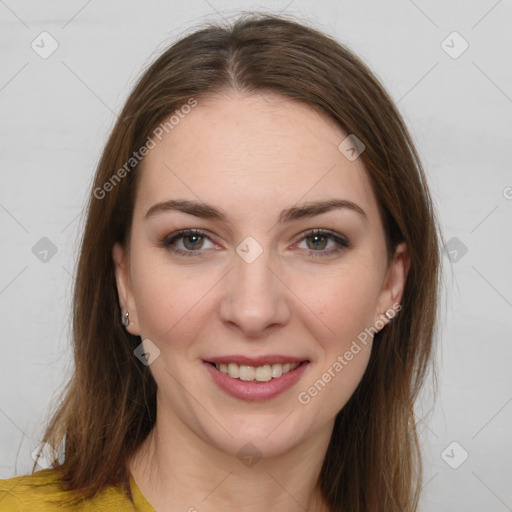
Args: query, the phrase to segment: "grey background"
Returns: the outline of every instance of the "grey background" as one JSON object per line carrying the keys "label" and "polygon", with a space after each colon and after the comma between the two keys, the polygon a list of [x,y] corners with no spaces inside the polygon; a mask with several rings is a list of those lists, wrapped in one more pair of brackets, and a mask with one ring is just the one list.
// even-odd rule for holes
{"label": "grey background", "polygon": [[[30,472],[32,456],[57,395],[72,369],[69,341],[69,315],[72,279],[85,198],[104,143],[115,118],[142,67],[171,42],[203,21],[233,16],[242,9],[290,13],[307,20],[349,46],[368,63],[392,95],[409,126],[422,158],[451,257],[444,256],[444,285],[438,337],[439,386],[435,403],[428,389],[417,409],[425,463],[422,511],[512,511],[512,443],[510,433],[512,418],[511,354],[512,312],[511,231],[512,209],[511,134],[512,130],[511,1],[333,1],[237,2],[190,0],[182,4],[160,1],[29,1],[0,0],[1,45],[0,90],[1,125],[0,258],[1,368],[0,377],[0,479]],[[59,46],[46,60],[33,50],[30,43],[42,45],[40,33],[46,30]],[[51,50],[50,39],[45,39],[45,51]]]}

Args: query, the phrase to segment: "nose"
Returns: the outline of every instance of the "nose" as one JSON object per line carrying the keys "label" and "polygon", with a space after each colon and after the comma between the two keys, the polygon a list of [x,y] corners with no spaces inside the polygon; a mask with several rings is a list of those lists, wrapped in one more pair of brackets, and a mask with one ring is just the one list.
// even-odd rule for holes
{"label": "nose", "polygon": [[273,331],[286,325],[290,320],[292,309],[292,304],[290,292],[283,282],[276,263],[272,261],[268,251],[264,251],[254,261],[248,262],[236,253],[234,255],[233,268],[227,275],[219,313],[222,321],[231,328],[237,329],[247,338],[265,338]]}

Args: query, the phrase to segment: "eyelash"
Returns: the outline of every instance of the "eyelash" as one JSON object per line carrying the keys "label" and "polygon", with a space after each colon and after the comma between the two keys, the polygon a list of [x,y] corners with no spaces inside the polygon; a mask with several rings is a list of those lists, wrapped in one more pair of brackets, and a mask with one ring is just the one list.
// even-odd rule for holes
{"label": "eyelash", "polygon": [[[299,239],[297,243],[301,242],[309,237],[321,235],[333,241],[339,246],[326,250],[320,250],[316,251],[312,250],[307,250],[310,256],[317,257],[327,257],[336,254],[351,246],[346,238],[324,229],[314,229],[307,232]],[[197,250],[196,251],[190,250],[186,251],[172,247],[178,239],[193,235],[199,236],[207,239],[213,242],[206,232],[198,229],[187,229],[178,232],[166,238],[160,242],[160,245],[166,248],[172,252],[181,256],[191,257],[198,256],[205,251]]]}

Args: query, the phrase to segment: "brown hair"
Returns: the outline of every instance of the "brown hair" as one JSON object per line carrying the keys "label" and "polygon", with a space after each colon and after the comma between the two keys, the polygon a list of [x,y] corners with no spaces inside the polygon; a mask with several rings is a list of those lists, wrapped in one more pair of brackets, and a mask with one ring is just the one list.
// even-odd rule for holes
{"label": "brown hair", "polygon": [[[122,326],[111,252],[115,242],[128,242],[136,183],[136,164],[127,170],[126,165],[164,118],[194,98],[231,90],[246,93],[270,92],[306,104],[330,118],[347,134],[354,134],[367,147],[360,156],[368,173],[383,216],[388,246],[392,250],[401,240],[407,243],[411,262],[402,300],[402,311],[376,337],[367,370],[353,396],[337,416],[318,484],[333,511],[413,511],[418,507],[421,461],[413,405],[431,364],[439,280],[439,247],[437,222],[422,166],[400,114],[371,71],[350,51],[329,36],[283,16],[248,13],[227,27],[211,24],[189,34],[168,48],[145,72],[130,95],[109,138],[95,176],[75,282],[73,315],[74,371],[61,402],[44,435],[44,440],[56,447],[65,442],[65,458],[53,464],[61,471],[65,487],[89,498],[108,486],[122,484],[130,497],[127,462],[153,428],[156,416],[156,384],[148,368],[132,354],[141,339],[128,333]],[[114,173],[124,167],[123,178],[113,182]]]}

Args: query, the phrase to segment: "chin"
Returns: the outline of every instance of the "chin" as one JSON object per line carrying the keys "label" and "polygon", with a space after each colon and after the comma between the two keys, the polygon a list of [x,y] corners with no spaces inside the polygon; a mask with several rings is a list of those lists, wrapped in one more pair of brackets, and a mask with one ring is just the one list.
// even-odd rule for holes
{"label": "chin", "polygon": [[224,421],[222,425],[225,430],[216,428],[213,432],[209,426],[203,430],[207,441],[223,452],[240,459],[247,455],[259,458],[263,457],[268,458],[276,457],[284,454],[303,441],[307,439],[309,431],[306,430],[304,421],[300,421],[300,426],[292,419],[296,412],[286,413],[282,412],[278,414],[254,415],[250,420],[246,417],[237,421],[235,417],[231,422]]}

